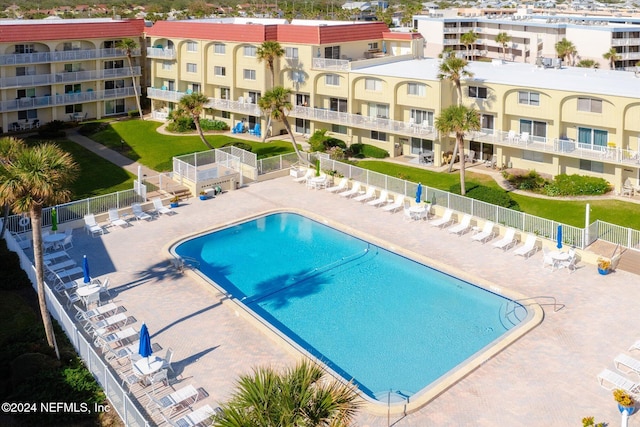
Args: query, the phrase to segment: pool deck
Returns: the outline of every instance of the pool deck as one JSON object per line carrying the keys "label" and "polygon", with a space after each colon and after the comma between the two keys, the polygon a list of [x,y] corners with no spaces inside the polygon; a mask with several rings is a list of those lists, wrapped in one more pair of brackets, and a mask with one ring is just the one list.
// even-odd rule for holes
{"label": "pool deck", "polygon": [[[209,396],[196,403],[195,408],[207,402],[215,407],[229,397],[240,374],[250,373],[252,367],[268,365],[279,367],[291,365],[300,356],[287,345],[266,334],[237,312],[232,304],[222,303],[224,296],[193,278],[192,273],[180,274],[169,266],[167,246],[181,237],[273,209],[302,209],[434,260],[530,297],[554,297],[563,308],[555,313],[553,305],[544,305],[545,319],[537,327],[419,410],[404,417],[393,416],[390,423],[396,426],[525,426],[542,425],[559,426],[580,425],[582,417],[595,416],[597,422],[618,424],[620,415],[610,392],[599,386],[596,376],[604,368],[614,369],[613,358],[640,338],[635,324],[640,296],[637,276],[621,271],[605,276],[598,275],[595,266],[581,264],[575,273],[543,269],[541,251],[527,259],[470,240],[470,233],[459,237],[422,223],[404,221],[402,212],[393,214],[319,190],[311,190],[285,177],[247,186],[204,201],[193,198],[181,203],[176,215],[161,217],[150,222],[139,221],[129,228],[111,228],[109,233],[93,239],[80,229],[74,230],[74,248],[69,251],[77,262],[84,253],[89,256],[93,277],[109,275],[115,302],[125,306],[129,315],[135,317],[137,329],[146,321],[153,341],[161,346],[160,355],[170,346],[175,351],[173,363],[178,379],[171,384],[176,390],[188,384],[203,388]],[[361,427],[388,426],[388,419],[360,412],[356,424]],[[141,387],[137,386],[132,390],[144,406],[147,402]],[[640,419],[634,414],[629,420],[629,426],[640,426]],[[550,303],[551,299],[539,298],[540,303]]]}

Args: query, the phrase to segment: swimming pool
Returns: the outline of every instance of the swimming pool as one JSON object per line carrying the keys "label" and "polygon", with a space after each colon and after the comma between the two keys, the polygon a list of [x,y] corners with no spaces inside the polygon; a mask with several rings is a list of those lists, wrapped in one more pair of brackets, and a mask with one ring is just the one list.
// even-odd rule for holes
{"label": "swimming pool", "polygon": [[[318,359],[347,380],[353,380],[368,397],[386,402],[390,391],[396,396],[409,397],[418,394],[517,327],[529,315],[526,309],[504,297],[311,219],[294,213],[278,213],[264,216],[185,240],[174,246],[172,252],[179,256],[197,259],[201,273],[251,310],[296,345]],[[506,310],[517,315],[505,316]]]}

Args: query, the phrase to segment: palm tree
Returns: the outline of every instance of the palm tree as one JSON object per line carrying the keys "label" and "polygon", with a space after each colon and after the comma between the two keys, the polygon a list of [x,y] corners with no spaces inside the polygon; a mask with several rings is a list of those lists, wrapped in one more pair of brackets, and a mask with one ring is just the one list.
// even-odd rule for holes
{"label": "palm tree", "polygon": [[581,59],[576,65],[576,67],[589,68],[599,68],[599,63],[591,59]]}
{"label": "palm tree", "polygon": [[609,61],[610,69],[615,70],[615,62],[621,60],[621,55],[619,55],[615,48],[611,47],[607,52],[603,54],[603,58]]}
{"label": "palm tree", "polygon": [[136,98],[136,102],[139,114],[141,120],[144,120],[140,100],[140,95],[138,92],[138,88],[134,74],[132,62],[132,52],[139,47],[137,43],[132,39],[126,38],[121,40],[116,43],[116,48],[123,50],[125,52],[133,82],[134,91]]}
{"label": "palm tree", "polygon": [[[438,78],[441,80],[448,80],[452,81],[457,91],[458,98],[456,103],[459,107],[462,103],[462,99],[461,78],[466,77],[471,78],[474,74],[465,69],[468,64],[466,60],[453,56],[449,56],[440,63]],[[449,165],[449,172],[451,172],[458,148],[455,144],[452,158]]]}
{"label": "palm tree", "polygon": [[62,150],[56,144],[46,143],[31,147],[24,146],[20,140],[11,162],[0,163],[0,176],[3,180],[0,184],[0,203],[10,205],[12,210],[17,213],[29,213],[31,220],[38,299],[43,322],[48,344],[57,351],[52,323],[46,304],[43,273],[43,250],[41,225],[43,207],[68,202],[71,195],[69,184],[77,177],[78,166],[73,160],[70,154]]}
{"label": "palm tree", "polygon": [[239,427],[243,426],[260,427],[301,427],[350,426],[359,407],[358,396],[354,387],[335,381],[326,381],[324,373],[321,367],[305,360],[280,374],[270,367],[254,369],[253,375],[245,375],[239,379],[236,390],[228,403],[221,405],[221,414],[215,420],[213,425],[217,427]]}
{"label": "palm tree", "polygon": [[[8,137],[0,139],[0,164],[5,165],[13,161],[17,153],[24,146],[23,141],[12,137]],[[0,237],[1,239],[4,235],[10,210],[10,205],[7,203],[4,204],[3,215],[2,228],[0,231]]]}
{"label": "palm tree", "polygon": [[[275,87],[275,73],[274,64],[276,59],[285,55],[285,51],[278,41],[264,41],[256,52],[256,57],[259,62],[265,61],[270,71],[271,77],[271,88]],[[269,115],[266,128],[263,137],[263,142],[266,141],[267,136],[271,127],[272,118]]]}
{"label": "palm tree", "polygon": [[181,116],[185,115],[191,117],[196,127],[196,129],[202,141],[209,149],[213,149],[213,146],[206,140],[200,122],[200,116],[208,99],[205,95],[199,92],[193,92],[193,93],[184,95],[180,100],[178,106],[177,111],[174,111],[174,115]]}
{"label": "palm tree", "polygon": [[[469,108],[465,106],[458,105],[456,106],[451,106],[443,110],[439,116],[435,119],[435,127],[440,133],[448,135],[453,132],[456,136],[456,146],[458,150],[462,155],[464,148],[464,137],[466,132],[472,131],[476,131],[480,129],[480,117],[477,111],[473,108]],[[460,167],[460,174],[461,194],[466,195],[465,180],[465,162],[461,154]]]}
{"label": "palm tree", "polygon": [[466,46],[467,50],[467,60],[471,59],[470,51],[472,47],[478,39],[478,35],[471,30],[469,32],[462,34],[460,38],[460,42]]}
{"label": "palm tree", "polygon": [[573,61],[572,58],[578,53],[573,43],[564,38],[555,44],[555,48],[557,55],[570,65],[573,65]]}
{"label": "palm tree", "polygon": [[496,35],[495,41],[501,45],[503,50],[503,60],[506,60],[506,49],[508,44],[511,40],[512,39],[507,32],[501,32]]}
{"label": "palm tree", "polygon": [[280,86],[276,86],[262,96],[258,102],[258,105],[265,115],[275,120],[281,121],[289,134],[295,151],[299,159],[310,166],[310,163],[304,158],[302,156],[299,150],[287,118],[288,110],[292,110],[292,104],[290,100],[291,93],[291,89],[286,89]]}

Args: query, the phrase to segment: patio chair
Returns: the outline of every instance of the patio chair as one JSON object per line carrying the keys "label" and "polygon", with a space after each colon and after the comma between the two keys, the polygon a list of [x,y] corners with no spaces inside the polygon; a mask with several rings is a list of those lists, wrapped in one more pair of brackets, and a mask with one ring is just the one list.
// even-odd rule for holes
{"label": "patio chair", "polygon": [[164,420],[169,426],[174,427],[191,427],[196,426],[220,412],[222,410],[219,408],[214,409],[208,404],[192,412],[184,415],[180,418],[175,421],[166,417],[163,412],[161,414]]}
{"label": "patio chair", "polygon": [[189,407],[194,404],[195,404],[198,398],[199,394],[196,388],[192,385],[188,385],[168,395],[158,398],[151,394],[145,393],[149,400],[145,408],[151,411],[155,409],[163,412],[170,409],[170,413]]}
{"label": "patio chair", "polygon": [[123,228],[125,228],[131,226],[131,224],[120,217],[116,208],[112,208],[108,210],[109,218],[110,223],[115,226],[119,226]]}
{"label": "patio chair", "polygon": [[393,213],[400,209],[404,207],[405,198],[404,195],[398,194],[397,193],[394,199],[394,202],[388,205],[383,207],[382,210],[385,211]]}
{"label": "patio chair", "polygon": [[63,250],[72,249],[73,247],[73,236],[74,235],[70,234],[65,237],[60,245],[61,246]]}
{"label": "patio chair", "polygon": [[640,384],[635,382],[612,371],[608,369],[604,369],[603,371],[598,374],[598,378],[600,386],[608,390],[621,389],[633,395],[638,396],[640,393]]}
{"label": "patio chair", "polygon": [[462,219],[460,223],[449,228],[448,231],[449,233],[456,234],[459,236],[466,233],[471,227],[471,221],[473,217],[469,214],[465,214]]}
{"label": "patio chair", "polygon": [[537,242],[537,238],[534,234],[528,233],[525,242],[521,247],[517,248],[514,252],[515,255],[522,256],[526,259],[537,252],[538,248],[536,244]]}
{"label": "patio chair", "polygon": [[110,282],[110,278],[108,277],[107,277],[104,282],[100,283],[100,289],[99,294],[100,296],[105,295],[106,295],[107,301],[113,298],[111,293],[109,289]]}
{"label": "patio chair", "polygon": [[515,234],[516,230],[513,228],[507,228],[507,229],[503,238],[493,243],[492,246],[495,248],[503,249],[505,251],[513,247],[517,244],[517,239],[516,241]]}
{"label": "patio chair", "polygon": [[232,133],[235,134],[240,134],[244,132],[244,125],[242,122],[238,122],[234,128],[232,129]]}
{"label": "patio chair", "polygon": [[153,219],[152,215],[143,211],[141,206],[139,203],[135,203],[133,204],[132,205],[132,210],[133,214],[138,221],[141,220],[145,220],[149,221]]}
{"label": "patio chair", "polygon": [[163,205],[162,200],[159,198],[154,198],[152,200],[154,207],[155,212],[160,215],[165,214],[171,215],[175,214],[175,211]]}
{"label": "patio chair", "polygon": [[486,221],[484,224],[483,229],[479,232],[471,236],[472,241],[478,241],[484,244],[485,243],[490,240],[495,236],[494,229],[495,224],[491,221]]}
{"label": "patio chair", "polygon": [[161,370],[155,373],[149,377],[149,382],[150,382],[152,386],[152,391],[154,395],[156,391],[155,388],[156,384],[163,383],[165,383],[167,387],[168,385],[169,387],[169,380],[167,374],[167,369],[161,369]]}
{"label": "patio chair", "polygon": [[301,183],[306,183],[306,181],[313,177],[315,173],[316,172],[312,169],[308,169],[306,173],[302,177],[294,178],[294,182]]}
{"label": "patio chair", "polygon": [[389,199],[388,192],[387,190],[381,190],[379,197],[376,199],[368,202],[366,203],[370,206],[378,207],[387,204]]}
{"label": "patio chair", "polygon": [[634,358],[624,353],[619,353],[614,359],[614,364],[617,370],[623,373],[632,373],[640,375],[640,360]]}
{"label": "patio chair", "polygon": [[568,251],[569,255],[569,259],[567,260],[559,261],[557,265],[559,269],[560,268],[567,268],[570,274],[571,273],[575,271],[576,271],[577,267],[576,268],[577,257],[575,249],[572,248]]}
{"label": "patio chair", "polygon": [[640,340],[639,340],[632,344],[628,350],[628,351],[639,350],[640,350]]}
{"label": "patio chair", "polygon": [[529,132],[522,132],[521,136],[520,134],[519,142],[526,145],[527,143],[528,145],[530,138],[530,136]]}
{"label": "patio chair", "polygon": [[444,213],[442,217],[440,219],[430,222],[431,226],[442,228],[450,224],[455,220],[452,218],[453,212],[451,209],[447,208]]}
{"label": "patio chair", "polygon": [[624,196],[633,197],[634,195],[635,190],[629,178],[627,178],[624,183],[622,188],[621,195]]}
{"label": "patio chair", "polygon": [[94,214],[88,214],[84,215],[85,231],[93,237],[104,234],[104,230],[101,226],[97,224]]}
{"label": "patio chair", "polygon": [[370,185],[367,189],[366,193],[360,195],[353,198],[353,200],[360,202],[367,202],[372,200],[376,198],[376,187]]}
{"label": "patio chair", "polygon": [[165,354],[163,361],[162,369],[166,369],[170,370],[174,375],[176,373],[175,372],[172,367],[171,362],[172,364],[173,352],[172,348],[168,348]]}
{"label": "patio chair", "polygon": [[546,266],[550,266],[552,270],[556,270],[558,261],[552,256],[551,252],[547,247],[543,247],[542,249],[543,253],[543,261],[542,265],[544,269]]}
{"label": "patio chair", "polygon": [[337,193],[347,189],[348,187],[348,178],[344,177],[343,177],[338,184],[338,185],[326,188],[324,189],[328,192],[333,193]]}
{"label": "patio chair", "polygon": [[513,130],[509,130],[507,136],[507,141],[511,143],[516,141],[517,137],[518,138],[515,131]]}
{"label": "patio chair", "polygon": [[475,163],[475,151],[473,150],[469,150],[468,153],[465,154],[465,162]]}
{"label": "patio chair", "polygon": [[350,190],[348,190],[338,193],[341,197],[351,198],[352,197],[358,194],[359,194],[361,185],[360,182],[355,182]]}
{"label": "patio chair", "polygon": [[80,297],[74,292],[73,291],[70,293],[66,290],[62,291],[67,298],[67,306],[66,304],[67,309],[69,309],[76,303],[81,301]]}
{"label": "patio chair", "polygon": [[261,128],[260,124],[256,124],[253,128],[248,131],[249,134],[259,137],[261,136]]}

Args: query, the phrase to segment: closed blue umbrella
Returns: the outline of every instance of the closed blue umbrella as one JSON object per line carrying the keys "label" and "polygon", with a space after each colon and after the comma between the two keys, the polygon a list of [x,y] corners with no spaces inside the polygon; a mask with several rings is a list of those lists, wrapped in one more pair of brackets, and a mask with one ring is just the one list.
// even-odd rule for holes
{"label": "closed blue umbrella", "polygon": [[416,190],[416,203],[420,203],[421,201],[422,188],[421,183],[419,183]]}
{"label": "closed blue umbrella", "polygon": [[150,337],[147,326],[144,322],[140,330],[139,351],[139,355],[142,357],[148,358],[153,352],[151,345]]}
{"label": "closed blue umbrella", "polygon": [[51,229],[53,232],[57,231],[58,229],[57,212],[55,208],[52,208],[51,213],[51,220],[52,224]]}
{"label": "closed blue umbrella", "polygon": [[562,249],[562,225],[558,225],[557,230],[557,247],[558,249]]}
{"label": "closed blue umbrella", "polygon": [[91,281],[88,259],[86,255],[84,255],[83,260],[82,268],[83,268],[84,279],[84,283],[90,283]]}

